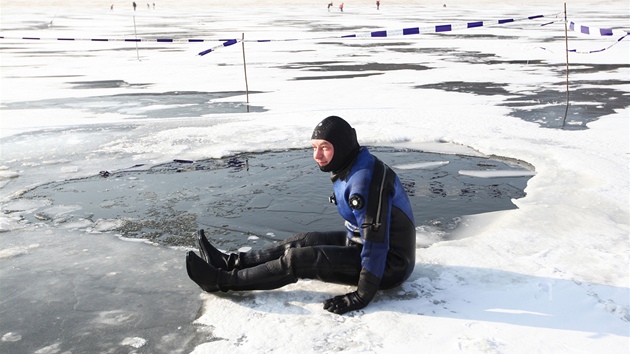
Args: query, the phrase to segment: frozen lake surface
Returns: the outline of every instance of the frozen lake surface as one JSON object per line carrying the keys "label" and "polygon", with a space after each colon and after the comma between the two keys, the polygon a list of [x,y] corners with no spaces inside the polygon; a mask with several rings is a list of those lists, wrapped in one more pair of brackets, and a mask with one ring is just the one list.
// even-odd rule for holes
{"label": "frozen lake surface", "polygon": [[[392,0],[380,6],[347,3],[344,12],[326,10],[325,3],[259,1],[231,7],[212,1],[190,1],[187,8],[172,0],[157,3],[156,9],[116,5],[66,1],[2,0],[0,67],[2,90],[0,110],[0,353],[108,352],[113,353],[247,353],[287,351],[309,353],[346,352],[410,352],[418,348],[437,353],[627,352],[628,348],[630,179],[628,175],[630,71],[629,39],[617,40],[630,29],[627,1],[569,3],[567,19],[596,28],[613,28],[615,37],[587,36],[569,30],[569,107],[566,119],[566,54],[562,3],[535,1],[528,5],[485,1],[437,3]],[[328,115],[340,115],[356,127],[360,143],[373,148],[402,178],[413,197],[417,223],[416,267],[409,281],[396,289],[380,292],[368,308],[342,317],[322,310],[323,300],[354,288],[306,280],[275,291],[207,295],[187,278],[183,258],[195,229],[204,227],[222,249],[258,247],[306,228],[341,227],[340,219],[325,201],[332,189],[327,175],[316,170],[308,149],[312,127]],[[534,15],[546,17],[440,33],[374,38],[341,38],[350,34],[486,20],[517,19]],[[242,36],[252,41],[219,49],[202,57],[200,52]],[[209,40],[195,43],[157,43],[158,38]],[[135,37],[147,40],[139,43],[120,41]]]}

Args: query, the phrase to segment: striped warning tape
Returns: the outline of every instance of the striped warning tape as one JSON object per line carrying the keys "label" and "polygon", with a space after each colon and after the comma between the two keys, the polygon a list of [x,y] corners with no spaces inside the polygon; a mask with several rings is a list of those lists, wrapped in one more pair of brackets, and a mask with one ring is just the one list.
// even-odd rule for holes
{"label": "striped warning tape", "polygon": [[0,39],[35,40],[79,41],[104,42],[145,42],[168,43],[192,43],[215,42],[223,42],[221,44],[199,53],[199,55],[205,55],[219,48],[226,47],[241,42],[263,42],[286,41],[309,40],[344,38],[390,37],[404,35],[415,35],[423,33],[438,33],[466,29],[506,24],[526,20],[533,20],[545,17],[557,17],[559,13],[551,15],[539,15],[520,18],[514,18],[491,21],[480,21],[457,24],[451,24],[432,26],[408,28],[395,30],[385,30],[338,36],[332,36],[308,38],[277,39],[269,40],[215,39],[180,39],[160,38],[156,39],[138,38],[121,38],[117,39],[105,38],[55,38],[33,37],[18,37],[0,36]]}
{"label": "striped warning tape", "polygon": [[571,21],[569,23],[569,29],[576,32],[587,35],[602,36],[626,35],[630,32],[619,30],[615,30],[606,28],[602,28],[590,26],[581,25]]}
{"label": "striped warning tape", "polygon": [[528,20],[533,20],[548,17],[557,17],[560,13],[550,15],[538,15],[526,17],[505,19],[489,21],[478,21],[459,24],[450,24],[433,26],[417,27],[392,30],[385,30],[338,36],[318,37],[314,38],[261,40],[253,40],[233,39],[226,41],[220,45],[211,48],[198,53],[201,57],[218,49],[242,42],[270,42],[285,41],[308,40],[333,39],[356,38],[376,38],[423,34],[430,33],[440,33],[458,30],[507,24],[519,21]]}
{"label": "striped warning tape", "polygon": [[620,36],[617,41],[606,47],[601,49],[586,51],[580,51],[576,49],[571,49],[567,51],[580,54],[588,54],[602,52],[609,49],[627,37],[630,33],[630,32],[626,31],[609,29],[610,28],[602,28],[590,26],[581,25],[571,21],[569,23],[569,29],[575,32],[586,35],[595,36],[611,37],[612,36]]}
{"label": "striped warning tape", "polygon": [[[192,43],[223,42],[218,45],[198,53],[198,55],[203,56],[216,50],[221,48],[230,46],[242,42],[254,42],[258,43],[269,42],[279,42],[305,40],[338,39],[353,38],[377,38],[434,33],[441,33],[459,30],[500,25],[527,20],[534,20],[542,18],[559,18],[561,12],[549,15],[538,15],[519,18],[513,18],[497,20],[468,22],[459,24],[450,24],[409,28],[390,30],[384,30],[338,36],[313,37],[309,38],[271,39],[256,40],[232,39],[189,39],[159,38],[155,39],[141,38],[56,38],[34,37],[20,37],[0,36],[0,39],[29,40],[85,41],[96,42],[118,42],[173,43]],[[573,49],[568,51],[583,54],[594,53],[606,50],[618,43],[630,34],[630,32],[589,26],[579,25],[571,20],[568,27],[573,31],[586,35],[609,36],[620,35],[621,37],[616,42],[605,48],[591,51],[580,51]],[[555,22],[551,22],[540,25],[544,26]]]}
{"label": "striped warning tape", "polygon": [[144,42],[167,43],[197,43],[206,42],[229,41],[226,39],[178,39],[160,38],[156,39],[136,38],[119,38],[121,39],[111,38],[56,38],[34,37],[22,37],[0,36],[0,39],[25,40],[40,40],[44,41],[48,40],[65,41],[81,41],[104,42]]}

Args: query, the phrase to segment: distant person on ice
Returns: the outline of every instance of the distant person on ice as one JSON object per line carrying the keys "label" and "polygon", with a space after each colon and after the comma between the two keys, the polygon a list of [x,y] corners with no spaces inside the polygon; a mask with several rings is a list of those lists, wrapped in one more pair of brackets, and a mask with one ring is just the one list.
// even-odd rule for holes
{"label": "distant person on ice", "polygon": [[345,221],[345,231],[317,231],[297,234],[279,243],[263,249],[229,254],[224,254],[211,245],[201,229],[198,234],[200,257],[192,251],[187,252],[186,261],[188,276],[206,292],[229,291],[266,290],[279,288],[305,278],[357,286],[356,291],[330,298],[324,302],[324,309],[339,314],[363,308],[369,304],[379,289],[386,289],[398,286],[408,279],[415,266],[416,236],[413,215],[408,197],[398,177],[391,169],[358,143],[355,130],[341,117],[329,116],[317,125],[312,134],[313,157],[322,172],[330,172],[334,193],[330,200],[337,205],[338,211]]}

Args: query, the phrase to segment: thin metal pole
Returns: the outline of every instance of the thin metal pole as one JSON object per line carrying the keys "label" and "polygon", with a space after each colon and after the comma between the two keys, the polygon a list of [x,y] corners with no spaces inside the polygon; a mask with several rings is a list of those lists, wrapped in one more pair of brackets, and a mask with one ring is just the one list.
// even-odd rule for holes
{"label": "thin metal pole", "polygon": [[249,106],[249,96],[248,83],[246,65],[244,38],[244,33],[242,33],[242,47],[243,59],[244,73],[246,89],[247,113],[248,111],[248,114],[250,109]]}
{"label": "thin metal pole", "polygon": [[569,105],[569,50],[568,45],[567,22],[567,16],[566,1],[564,4],[564,20],[565,38],[565,42],[566,64],[566,104],[565,111],[562,128],[566,127],[565,126],[568,113]]}
{"label": "thin metal pole", "polygon": [[139,54],[138,46],[137,35],[136,25],[135,18],[135,14],[133,17],[134,28],[134,32],[136,41],[135,41],[137,56],[137,60],[140,61]]}

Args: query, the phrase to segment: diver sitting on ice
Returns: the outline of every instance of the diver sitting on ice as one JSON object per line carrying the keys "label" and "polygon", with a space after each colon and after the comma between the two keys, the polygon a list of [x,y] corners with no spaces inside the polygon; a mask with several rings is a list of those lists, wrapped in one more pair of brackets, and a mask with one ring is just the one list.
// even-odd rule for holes
{"label": "diver sitting on ice", "polygon": [[379,289],[386,289],[398,286],[408,279],[415,265],[416,239],[414,220],[408,196],[395,172],[370,153],[366,147],[361,147],[357,140],[355,129],[339,116],[329,116],[316,126],[312,135],[313,157],[323,172],[330,172],[335,194],[329,199],[336,204],[339,212],[345,221],[346,231],[321,231],[301,233],[262,250],[225,254],[211,245],[201,229],[198,234],[200,257],[191,250],[186,254],[187,271],[190,278],[207,292],[227,291],[266,290],[279,288],[305,278],[358,286],[356,291],[329,299],[324,302],[324,309],[339,314],[363,308],[369,304]]}

